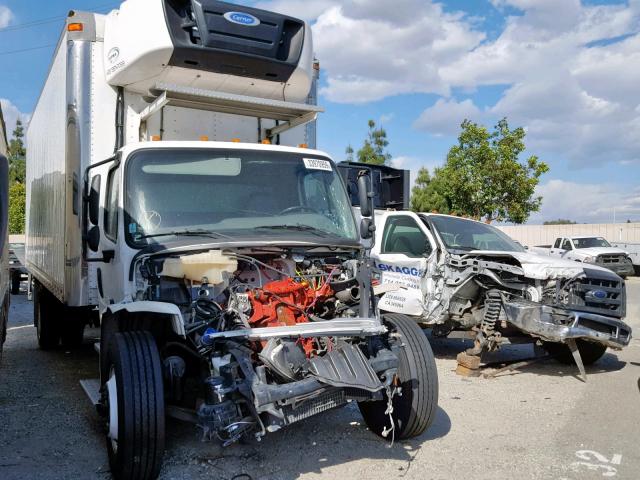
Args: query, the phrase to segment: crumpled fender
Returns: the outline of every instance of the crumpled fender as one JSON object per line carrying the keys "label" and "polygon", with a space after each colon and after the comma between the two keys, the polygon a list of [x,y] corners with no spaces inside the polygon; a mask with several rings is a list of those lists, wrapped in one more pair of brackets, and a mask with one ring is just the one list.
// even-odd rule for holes
{"label": "crumpled fender", "polygon": [[112,304],[107,307],[107,311],[111,313],[116,313],[123,310],[130,313],[149,313],[170,315],[172,320],[172,327],[174,332],[181,337],[186,337],[183,319],[179,307],[172,303],[152,301],[135,301],[133,302],[125,302],[116,304]]}

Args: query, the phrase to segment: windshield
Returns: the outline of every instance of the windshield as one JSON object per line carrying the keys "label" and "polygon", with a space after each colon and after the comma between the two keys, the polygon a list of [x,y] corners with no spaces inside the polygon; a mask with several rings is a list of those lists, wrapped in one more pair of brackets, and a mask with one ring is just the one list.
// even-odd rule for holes
{"label": "windshield", "polygon": [[428,217],[435,227],[441,238],[448,250],[463,250],[467,251],[476,250],[484,250],[518,252],[525,252],[524,248],[498,229],[489,225],[461,218],[434,215]]}
{"label": "windshield", "polygon": [[207,235],[222,238],[231,238],[251,236],[303,236],[313,240],[335,238],[358,242],[356,226],[344,186],[333,164],[326,158],[295,153],[248,150],[174,149],[141,150],[133,154],[127,162],[125,190],[126,230],[129,242],[137,246],[160,241],[172,236]]}
{"label": "windshield", "polygon": [[604,238],[600,237],[591,237],[589,238],[574,238],[573,241],[575,248],[578,249],[596,247],[612,247]]}

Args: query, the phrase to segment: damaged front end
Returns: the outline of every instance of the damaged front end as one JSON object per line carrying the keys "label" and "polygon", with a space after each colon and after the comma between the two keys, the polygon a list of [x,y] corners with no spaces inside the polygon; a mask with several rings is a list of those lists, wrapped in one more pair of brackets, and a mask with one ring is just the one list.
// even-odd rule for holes
{"label": "damaged front end", "polygon": [[205,439],[218,439],[226,446],[248,434],[257,437],[351,401],[366,402],[393,401],[393,384],[398,368],[397,350],[402,347],[387,335],[387,329],[378,318],[360,317],[358,270],[361,264],[356,251],[347,250],[319,253],[264,248],[259,250],[211,250],[198,253],[176,254],[168,252],[140,256],[135,264],[136,302],[167,302],[179,307],[184,331],[168,333],[160,343],[168,413],[199,425]]}
{"label": "damaged front end", "polygon": [[606,269],[578,265],[573,262],[551,261],[530,254],[515,252],[511,253],[475,251],[460,255],[449,255],[441,259],[438,268],[431,268],[433,287],[426,293],[424,305],[425,317],[435,336],[447,336],[453,330],[470,330],[474,332],[474,347],[466,351],[459,360],[462,365],[472,365],[477,368],[481,353],[499,348],[502,343],[518,339],[533,339],[555,356],[566,357],[578,366],[584,375],[583,363],[588,364],[598,359],[607,348],[619,350],[630,343],[632,330],[623,320],[626,313],[626,294],[624,280]]}

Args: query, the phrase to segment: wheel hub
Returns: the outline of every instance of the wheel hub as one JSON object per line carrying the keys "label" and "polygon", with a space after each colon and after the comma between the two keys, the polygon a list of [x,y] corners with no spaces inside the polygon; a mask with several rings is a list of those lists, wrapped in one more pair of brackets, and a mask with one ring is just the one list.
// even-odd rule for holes
{"label": "wheel hub", "polygon": [[108,424],[108,431],[107,435],[111,442],[114,452],[117,452],[118,440],[118,410],[117,383],[115,373],[113,369],[111,369],[109,379],[106,384],[108,396],[108,411],[109,415]]}

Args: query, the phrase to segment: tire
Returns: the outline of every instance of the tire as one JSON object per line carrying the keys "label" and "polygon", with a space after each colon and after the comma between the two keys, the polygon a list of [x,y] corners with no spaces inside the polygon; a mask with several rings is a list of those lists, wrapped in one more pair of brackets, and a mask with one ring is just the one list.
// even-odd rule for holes
{"label": "tire", "polygon": [[[579,339],[576,339],[576,343],[584,365],[591,365],[600,359],[606,351],[607,347],[604,345]],[[543,342],[543,347],[549,354],[554,356],[556,360],[564,364],[571,365],[575,365],[574,359],[569,347],[565,344],[550,342]]]}
{"label": "tire", "polygon": [[[399,349],[399,362],[398,375],[402,389],[402,395],[393,397],[393,416],[395,428],[393,434],[394,439],[403,439],[410,438],[420,435],[433,423],[438,403],[438,380],[435,359],[429,343],[424,333],[413,319],[399,314],[387,314],[382,318],[390,331],[396,333],[403,347]],[[391,426],[389,417],[385,412],[387,408],[387,396],[385,392],[383,400],[358,403],[365,422],[371,431],[381,436],[384,429]],[[390,434],[387,438],[391,440]]]}
{"label": "tire", "polygon": [[57,347],[60,342],[60,325],[58,320],[59,307],[59,303],[55,297],[39,283],[35,283],[33,291],[34,313],[34,325],[36,328],[39,348],[43,350],[49,350]]}
{"label": "tire", "polygon": [[11,273],[11,294],[16,295],[20,293],[21,278],[22,274],[19,270],[16,270]]}
{"label": "tire", "polygon": [[106,394],[105,411],[107,415],[107,429],[106,440],[110,466],[113,477],[118,480],[140,480],[155,479],[159,474],[161,468],[165,439],[165,424],[162,374],[160,358],[154,338],[147,332],[136,331],[113,334],[110,341],[107,356],[107,363],[110,374],[102,389]]}

